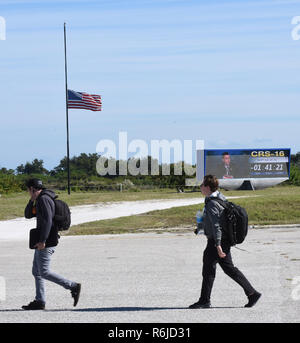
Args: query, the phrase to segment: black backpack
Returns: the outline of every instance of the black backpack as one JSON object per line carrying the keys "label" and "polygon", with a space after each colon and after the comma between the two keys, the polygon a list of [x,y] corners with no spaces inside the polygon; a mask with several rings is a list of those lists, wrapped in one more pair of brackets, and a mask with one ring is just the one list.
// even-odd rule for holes
{"label": "black backpack", "polygon": [[221,216],[221,223],[222,235],[225,240],[228,241],[231,246],[242,243],[247,235],[248,231],[248,214],[244,208],[231,202],[222,200],[217,197],[211,197],[210,200],[214,200],[218,202],[224,209],[224,210]]}
{"label": "black backpack", "polygon": [[58,231],[64,231],[69,229],[71,224],[71,213],[69,207],[66,202],[63,201],[58,199],[54,199],[55,207],[55,213],[53,221],[54,221],[54,224]]}

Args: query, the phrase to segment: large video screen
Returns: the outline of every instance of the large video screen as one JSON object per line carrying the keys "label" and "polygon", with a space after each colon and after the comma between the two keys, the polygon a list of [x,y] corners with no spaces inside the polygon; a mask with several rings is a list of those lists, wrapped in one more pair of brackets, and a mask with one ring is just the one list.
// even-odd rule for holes
{"label": "large video screen", "polygon": [[204,150],[204,166],[205,174],[212,174],[221,179],[246,178],[289,178],[290,162],[290,149],[242,149],[220,150],[222,149],[212,150]]}

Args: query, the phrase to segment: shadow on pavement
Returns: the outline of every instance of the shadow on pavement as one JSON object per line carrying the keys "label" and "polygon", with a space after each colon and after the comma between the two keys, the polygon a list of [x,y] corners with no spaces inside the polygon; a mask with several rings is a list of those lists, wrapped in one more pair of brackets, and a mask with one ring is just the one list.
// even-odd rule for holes
{"label": "shadow on pavement", "polygon": [[138,307],[110,307],[106,308],[91,308],[79,309],[75,309],[72,311],[79,312],[113,312],[132,311],[146,311],[165,310],[182,310],[187,308],[185,307]]}
{"label": "shadow on pavement", "polygon": [[[192,310],[187,307],[108,307],[106,308],[84,308],[74,309],[70,308],[66,309],[50,309],[40,310],[38,311],[49,312],[64,312],[68,311],[75,312],[127,312],[146,311],[169,310],[182,310],[199,311],[199,309],[194,309]],[[203,309],[201,310],[223,309],[240,309],[245,307],[243,306],[237,306],[235,307],[225,306],[223,307],[212,307],[207,309]],[[3,312],[31,312],[21,309],[0,309],[0,313]],[[35,311],[31,311],[32,312],[37,312]]]}
{"label": "shadow on pavement", "polygon": [[[79,309],[75,309],[72,311],[79,312],[112,312],[133,311],[147,311],[168,310],[192,310],[187,307],[110,307],[106,308],[91,308]],[[209,309],[233,309],[244,308],[243,306],[241,307],[212,307]]]}

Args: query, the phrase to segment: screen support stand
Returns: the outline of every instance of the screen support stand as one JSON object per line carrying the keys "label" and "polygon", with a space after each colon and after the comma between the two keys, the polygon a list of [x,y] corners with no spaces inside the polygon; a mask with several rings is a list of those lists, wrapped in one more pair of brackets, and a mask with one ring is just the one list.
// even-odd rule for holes
{"label": "screen support stand", "polygon": [[254,190],[254,189],[250,180],[245,180],[240,187],[239,190]]}

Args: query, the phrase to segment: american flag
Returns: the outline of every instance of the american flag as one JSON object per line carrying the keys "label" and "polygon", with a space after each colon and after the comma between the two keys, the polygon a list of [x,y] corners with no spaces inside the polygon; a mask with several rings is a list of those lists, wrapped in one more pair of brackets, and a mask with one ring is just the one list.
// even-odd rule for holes
{"label": "american flag", "polygon": [[72,90],[68,90],[68,108],[83,109],[85,109],[95,111],[101,111],[102,106],[101,97],[100,95],[93,95],[82,92],[76,92]]}

